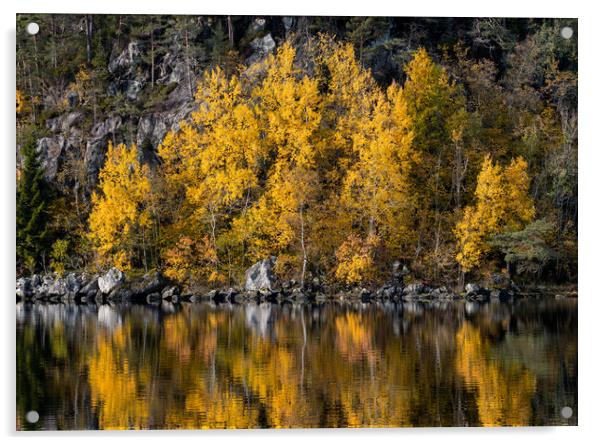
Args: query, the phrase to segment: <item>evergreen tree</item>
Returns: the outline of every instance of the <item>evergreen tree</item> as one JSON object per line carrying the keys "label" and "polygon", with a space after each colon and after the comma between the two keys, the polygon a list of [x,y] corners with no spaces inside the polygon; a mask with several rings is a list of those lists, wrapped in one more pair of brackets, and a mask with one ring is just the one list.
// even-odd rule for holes
{"label": "evergreen tree", "polygon": [[22,148],[23,164],[17,175],[18,179],[16,203],[16,243],[17,265],[18,269],[28,269],[32,274],[40,265],[44,265],[44,258],[46,251],[48,234],[47,225],[48,189],[45,183],[42,168],[36,152],[36,137],[31,133]]}

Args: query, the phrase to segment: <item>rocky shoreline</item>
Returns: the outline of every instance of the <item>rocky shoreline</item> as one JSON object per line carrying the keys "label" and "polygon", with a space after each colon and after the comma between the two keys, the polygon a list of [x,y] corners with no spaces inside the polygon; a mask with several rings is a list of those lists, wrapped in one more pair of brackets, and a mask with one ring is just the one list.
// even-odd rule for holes
{"label": "rocky shoreline", "polygon": [[391,280],[376,289],[361,287],[343,287],[321,283],[317,277],[302,286],[294,280],[279,282],[272,271],[275,259],[266,259],[255,264],[247,271],[244,287],[234,287],[215,289],[205,292],[192,292],[167,279],[159,272],[150,273],[139,278],[127,279],[124,273],[114,267],[104,274],[94,275],[86,273],[68,273],[61,277],[54,275],[36,275],[18,278],[16,282],[16,293],[17,301],[60,303],[70,302],[103,304],[129,302],[156,305],[164,301],[175,303],[183,301],[192,302],[236,303],[255,302],[285,302],[304,303],[334,301],[435,301],[462,300],[484,302],[492,301],[509,302],[525,297],[547,295],[559,297],[577,297],[576,289],[565,289],[533,288],[522,290],[508,278],[500,275],[494,276],[487,286],[474,283],[466,284],[464,292],[458,293],[445,286],[434,287],[421,282],[404,283],[404,273],[394,273]]}

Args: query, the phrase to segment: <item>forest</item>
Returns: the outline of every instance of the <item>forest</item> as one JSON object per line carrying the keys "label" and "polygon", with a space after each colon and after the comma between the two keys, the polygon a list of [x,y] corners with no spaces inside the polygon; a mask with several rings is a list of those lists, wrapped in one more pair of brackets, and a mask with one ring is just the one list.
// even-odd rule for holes
{"label": "forest", "polygon": [[[84,270],[98,272],[114,266],[133,275],[158,270],[182,285],[218,287],[240,284],[246,269],[259,260],[275,256],[277,277],[296,280],[302,285],[315,277],[345,286],[374,284],[389,278],[393,263],[402,264],[416,279],[453,285],[501,272],[520,282],[577,282],[577,19],[185,16],[75,15],[22,14],[17,17],[16,154],[17,275]],[[33,20],[40,25],[40,33],[30,36],[24,28]]]}

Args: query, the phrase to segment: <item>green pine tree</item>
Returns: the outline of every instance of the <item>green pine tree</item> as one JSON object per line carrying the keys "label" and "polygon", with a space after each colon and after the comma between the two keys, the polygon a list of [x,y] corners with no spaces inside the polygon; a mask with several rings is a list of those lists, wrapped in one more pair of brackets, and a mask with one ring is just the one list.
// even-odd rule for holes
{"label": "green pine tree", "polygon": [[16,243],[17,265],[21,270],[26,269],[33,273],[42,262],[47,246],[48,231],[47,226],[48,188],[45,182],[41,165],[36,152],[36,138],[31,134],[25,142],[22,148],[23,163],[20,173],[17,187],[16,210]]}

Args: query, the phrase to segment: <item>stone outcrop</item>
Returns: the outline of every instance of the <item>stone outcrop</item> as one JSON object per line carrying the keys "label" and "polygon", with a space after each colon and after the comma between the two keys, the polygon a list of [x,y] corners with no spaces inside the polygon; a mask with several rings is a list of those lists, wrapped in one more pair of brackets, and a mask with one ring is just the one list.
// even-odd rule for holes
{"label": "stone outcrop", "polygon": [[261,261],[256,263],[247,270],[245,276],[245,290],[249,291],[272,290],[276,283],[277,279],[273,271],[276,260],[275,256]]}
{"label": "stone outcrop", "polygon": [[107,294],[111,293],[111,292],[125,281],[125,275],[119,269],[115,268],[111,268],[109,271],[102,275],[98,279],[98,285],[99,289],[103,294]]}

